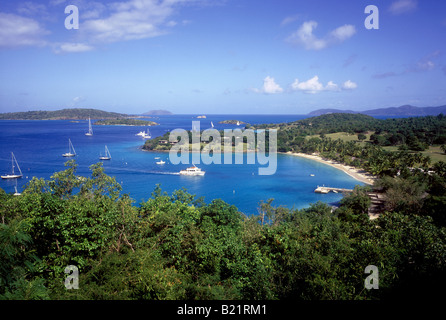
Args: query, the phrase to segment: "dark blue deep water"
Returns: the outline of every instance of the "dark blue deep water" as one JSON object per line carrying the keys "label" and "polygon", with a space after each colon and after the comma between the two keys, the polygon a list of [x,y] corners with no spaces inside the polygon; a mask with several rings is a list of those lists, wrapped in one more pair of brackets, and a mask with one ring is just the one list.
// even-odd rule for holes
{"label": "dark blue deep water", "polygon": [[[78,174],[86,176],[90,175],[89,166],[100,161],[99,156],[107,145],[113,159],[104,162],[105,173],[116,178],[123,188],[123,193],[128,193],[138,203],[151,197],[156,184],[160,184],[163,191],[170,193],[175,190],[183,188],[208,202],[218,197],[233,205],[246,214],[257,214],[257,208],[261,200],[275,199],[273,204],[285,206],[289,208],[303,208],[320,200],[331,204],[341,199],[342,195],[332,193],[323,195],[314,193],[314,189],[319,185],[347,188],[352,188],[357,184],[363,185],[341,171],[324,164],[290,155],[279,154],[276,174],[272,175],[258,176],[258,165],[245,164],[215,164],[207,165],[195,163],[207,173],[203,177],[190,177],[174,174],[189,166],[184,164],[174,165],[169,162],[168,153],[154,153],[140,150],[145,140],[135,135],[145,127],[119,126],[105,126],[93,125],[94,134],[92,137],[84,136],[88,129],[87,121],[74,122],[66,120],[38,121],[1,120],[0,125],[0,174],[8,173],[11,169],[11,151],[15,155],[23,174],[23,179],[0,180],[0,188],[12,193],[17,183],[19,193],[33,176],[49,179],[54,172],[64,170],[64,164],[68,159],[61,156],[68,151],[68,139],[71,139],[77,154],[74,158],[78,166]],[[211,120],[217,129],[232,129],[238,126],[219,124],[222,120],[237,119],[251,124],[262,123],[277,123],[293,121],[305,118],[305,115],[207,115],[207,119],[197,119],[195,115],[173,115],[150,118],[161,125],[149,128],[153,138],[177,128],[192,129],[192,121],[200,121],[201,130],[211,128]],[[157,157],[167,162],[163,165],[156,165]]]}

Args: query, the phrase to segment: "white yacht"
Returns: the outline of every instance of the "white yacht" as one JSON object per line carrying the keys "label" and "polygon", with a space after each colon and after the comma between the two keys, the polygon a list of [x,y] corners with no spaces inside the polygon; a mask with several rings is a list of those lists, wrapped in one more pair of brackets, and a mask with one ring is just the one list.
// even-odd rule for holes
{"label": "white yacht", "polygon": [[63,157],[71,157],[76,156],[76,153],[73,145],[70,139],[69,140],[69,149],[67,153],[62,154]]}
{"label": "white yacht", "polygon": [[[14,155],[12,151],[11,153],[11,157],[12,167],[11,174],[2,175],[1,178],[4,179],[9,179],[20,178],[22,177],[22,173],[18,164],[17,160],[16,160]],[[13,164],[16,164],[18,171],[19,169],[20,174],[15,173],[15,169],[14,171],[15,165]]]}
{"label": "white yacht", "polygon": [[145,139],[150,139],[151,137],[150,131],[147,128],[147,131],[141,131],[135,135],[140,136]]}
{"label": "white yacht", "polygon": [[93,131],[91,123],[90,116],[88,120],[89,124],[89,129],[87,133],[84,134],[87,136],[91,136],[93,135]]}
{"label": "white yacht", "polygon": [[145,133],[141,136],[145,139],[150,139],[151,137],[151,135],[149,130],[148,128],[146,132],[143,132]]}
{"label": "white yacht", "polygon": [[159,161],[157,161],[156,164],[161,164],[159,165],[165,164],[165,161],[161,160]]}
{"label": "white yacht", "polygon": [[106,145],[105,146],[105,156],[102,156],[102,155],[98,158],[101,160],[111,160],[111,155]]}
{"label": "white yacht", "polygon": [[185,175],[196,176],[196,175],[203,176],[205,173],[205,171],[203,171],[199,168],[194,165],[193,166],[186,169],[187,170],[182,170],[178,173],[181,175]]}

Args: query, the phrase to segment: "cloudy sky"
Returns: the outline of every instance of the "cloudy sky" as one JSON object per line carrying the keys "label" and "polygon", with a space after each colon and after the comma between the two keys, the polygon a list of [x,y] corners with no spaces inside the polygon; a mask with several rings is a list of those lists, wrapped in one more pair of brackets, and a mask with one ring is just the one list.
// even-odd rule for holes
{"label": "cloudy sky", "polygon": [[[176,113],[210,113],[304,114],[319,108],[362,110],[411,104],[418,107],[446,105],[446,2],[435,0],[340,0],[336,1],[262,0],[144,0],[100,1],[75,0],[13,1],[0,0],[0,112],[39,110],[54,110],[70,107],[81,107],[128,113],[141,113],[154,109],[166,109]],[[66,29],[66,21],[71,24],[69,5],[77,6],[79,14],[79,29]],[[364,12],[371,3],[378,9],[379,19],[368,20],[379,29],[366,29],[365,21],[372,11]]]}

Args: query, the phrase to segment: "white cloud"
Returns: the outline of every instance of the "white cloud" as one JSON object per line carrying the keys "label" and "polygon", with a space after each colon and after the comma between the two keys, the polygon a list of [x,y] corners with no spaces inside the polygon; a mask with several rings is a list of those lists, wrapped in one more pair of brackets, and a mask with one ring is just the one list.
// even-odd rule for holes
{"label": "white cloud", "polygon": [[332,45],[343,42],[351,37],[356,33],[356,28],[352,25],[346,25],[339,27],[332,31],[327,34],[324,38],[320,38],[316,37],[313,33],[314,29],[316,29],[319,24],[315,21],[308,21],[303,23],[301,27],[287,38],[286,39],[287,42],[297,45],[302,45],[305,49],[310,50],[320,50]]}
{"label": "white cloud", "polygon": [[264,80],[263,88],[263,92],[268,94],[272,94],[279,93],[283,92],[283,89],[277,84],[275,82],[274,78],[267,76]]}
{"label": "white cloud", "polygon": [[357,84],[356,83],[351,81],[352,80],[347,80],[347,81],[343,83],[342,88],[345,90],[352,90],[357,88]]}
{"label": "white cloud", "polygon": [[314,76],[314,77],[308,80],[303,82],[299,82],[298,78],[293,82],[291,86],[293,90],[297,90],[302,91],[309,93],[316,93],[324,90],[323,84],[319,82],[319,78],[318,76]]}
{"label": "white cloud", "polygon": [[171,17],[175,12],[176,6],[186,1],[177,0],[165,1],[161,2],[156,0],[131,0],[123,2],[116,2],[108,4],[108,8],[111,13],[105,17],[94,19],[88,19],[83,22],[83,30],[93,42],[111,43],[113,42],[148,38],[162,35],[167,33],[165,26],[173,26],[174,23]]}
{"label": "white cloud", "polygon": [[299,19],[301,15],[297,14],[296,15],[288,16],[283,19],[281,23],[281,26],[284,26],[293,22]]}
{"label": "white cloud", "polygon": [[330,80],[325,87],[319,80],[319,76],[315,76],[307,81],[301,82],[296,78],[291,85],[291,89],[294,91],[301,91],[307,93],[314,94],[320,92],[327,91],[331,91],[350,90],[357,88],[357,84],[349,80],[344,83],[340,88],[337,84]]}
{"label": "white cloud", "polygon": [[46,45],[46,41],[43,38],[43,36],[50,33],[42,27],[37,21],[31,18],[23,17],[15,14],[1,13],[0,11],[0,47],[8,47],[31,46],[42,46]]}
{"label": "white cloud", "polygon": [[326,85],[325,90],[330,91],[338,91],[339,89],[338,85],[334,83],[331,81],[330,81],[327,83],[327,87]]}
{"label": "white cloud", "polygon": [[410,12],[416,9],[417,5],[417,0],[399,0],[392,3],[389,9],[390,12],[396,15],[402,14],[405,13]]}
{"label": "white cloud", "polygon": [[54,50],[55,53],[76,53],[90,51],[94,49],[95,48],[91,46],[83,43],[61,43],[56,46]]}
{"label": "white cloud", "polygon": [[345,25],[340,27],[339,27],[334,30],[330,33],[330,37],[333,38],[334,41],[337,41],[342,42],[353,36],[356,32],[355,27],[352,25]]}
{"label": "white cloud", "polygon": [[254,88],[250,90],[257,93],[274,94],[283,92],[283,89],[275,82],[274,78],[268,76],[264,78],[264,81],[262,89],[261,89]]}

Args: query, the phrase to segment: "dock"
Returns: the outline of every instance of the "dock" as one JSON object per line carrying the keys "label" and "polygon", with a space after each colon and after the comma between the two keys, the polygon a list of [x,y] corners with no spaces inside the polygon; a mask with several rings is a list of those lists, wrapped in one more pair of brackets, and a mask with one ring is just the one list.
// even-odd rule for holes
{"label": "dock", "polygon": [[346,193],[353,192],[353,190],[351,189],[340,188],[328,187],[322,187],[318,186],[314,191],[316,193],[326,194],[330,192],[339,193]]}

